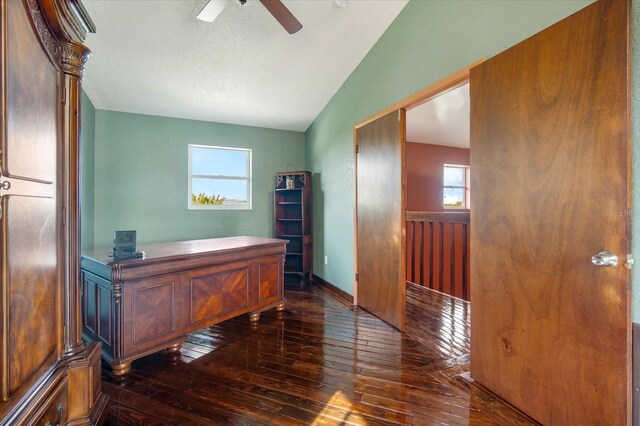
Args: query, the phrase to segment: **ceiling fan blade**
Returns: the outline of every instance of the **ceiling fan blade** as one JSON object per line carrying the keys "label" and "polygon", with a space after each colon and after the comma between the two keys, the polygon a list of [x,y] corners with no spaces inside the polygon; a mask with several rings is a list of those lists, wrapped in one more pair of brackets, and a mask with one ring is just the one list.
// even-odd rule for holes
{"label": "ceiling fan blade", "polygon": [[302,29],[302,24],[297,19],[282,2],[281,0],[259,0],[264,6],[273,16],[285,29],[289,34],[293,34]]}
{"label": "ceiling fan blade", "polygon": [[197,19],[207,22],[213,22],[219,15],[227,5],[229,0],[210,0],[197,15]]}

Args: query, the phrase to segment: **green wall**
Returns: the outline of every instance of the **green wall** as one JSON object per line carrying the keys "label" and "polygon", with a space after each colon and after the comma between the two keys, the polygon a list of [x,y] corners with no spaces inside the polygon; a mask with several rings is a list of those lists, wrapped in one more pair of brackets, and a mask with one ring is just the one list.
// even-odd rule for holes
{"label": "green wall", "polygon": [[[113,230],[136,229],[139,243],[162,242],[238,235],[273,236],[273,192],[276,171],[286,171],[289,163],[297,170],[304,169],[304,133],[198,121],[99,110],[95,110],[95,187],[94,242],[96,247],[109,247],[112,243]],[[253,152],[253,210],[199,211],[187,209],[187,144],[209,145],[250,148]]]}
{"label": "green wall", "polygon": [[[349,293],[353,293],[354,246],[353,241],[354,184],[353,125],[373,114],[479,59],[493,56],[587,5],[591,1],[425,1],[411,0],[306,131],[306,162],[308,170],[312,171],[314,183],[314,273]],[[324,255],[329,257],[328,265],[324,265]]]}
{"label": "green wall", "polygon": [[84,250],[93,247],[94,243],[94,206],[95,202],[94,195],[95,171],[95,108],[91,101],[83,91],[81,101],[81,115],[82,119],[81,128],[81,198],[81,245]]}

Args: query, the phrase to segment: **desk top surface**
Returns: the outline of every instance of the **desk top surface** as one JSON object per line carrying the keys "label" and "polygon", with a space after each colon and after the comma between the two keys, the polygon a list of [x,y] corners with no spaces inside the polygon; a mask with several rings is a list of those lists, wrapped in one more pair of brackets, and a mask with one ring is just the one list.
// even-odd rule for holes
{"label": "desk top surface", "polygon": [[174,258],[179,257],[203,255],[202,254],[231,252],[267,246],[274,246],[281,245],[284,252],[284,246],[287,240],[245,236],[219,238],[174,242],[151,244],[138,246],[137,250],[146,252],[144,258],[123,259],[115,260],[110,256],[112,248],[100,248],[84,252],[82,256],[110,266],[115,264],[130,265],[144,263],[154,260]]}

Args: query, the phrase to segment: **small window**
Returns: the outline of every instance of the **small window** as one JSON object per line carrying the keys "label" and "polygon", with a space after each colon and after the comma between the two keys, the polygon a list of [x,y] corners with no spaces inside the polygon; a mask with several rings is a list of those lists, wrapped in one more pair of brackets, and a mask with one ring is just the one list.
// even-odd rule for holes
{"label": "small window", "polygon": [[443,186],[443,205],[445,209],[469,209],[469,166],[451,165],[444,165]]}
{"label": "small window", "polygon": [[248,149],[193,145],[188,145],[188,208],[194,210],[208,210],[251,209],[251,157],[252,151]]}

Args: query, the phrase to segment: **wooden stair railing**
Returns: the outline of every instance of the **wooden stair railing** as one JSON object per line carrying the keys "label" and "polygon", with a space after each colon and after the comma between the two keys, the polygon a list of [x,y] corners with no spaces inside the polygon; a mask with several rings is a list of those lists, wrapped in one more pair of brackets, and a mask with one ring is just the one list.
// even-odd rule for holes
{"label": "wooden stair railing", "polygon": [[406,243],[407,281],[468,301],[470,296],[469,287],[469,236],[470,212],[408,212],[406,214]]}

